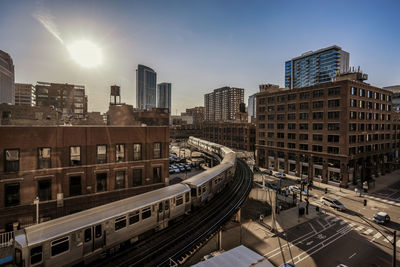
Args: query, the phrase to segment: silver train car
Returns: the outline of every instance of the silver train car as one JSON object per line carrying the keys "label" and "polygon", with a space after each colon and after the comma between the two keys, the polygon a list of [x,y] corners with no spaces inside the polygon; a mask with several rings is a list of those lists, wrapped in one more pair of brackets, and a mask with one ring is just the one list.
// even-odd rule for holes
{"label": "silver train car", "polygon": [[112,253],[119,249],[120,245],[128,242],[132,243],[140,239],[145,239],[148,234],[166,227],[172,222],[189,213],[192,209],[202,205],[219,193],[234,176],[236,164],[236,155],[234,151],[223,146],[196,138],[190,137],[188,142],[201,149],[217,155],[222,159],[220,164],[180,183],[90,209],[29,227],[19,231],[15,235],[15,253],[14,262],[16,266],[67,266],[90,263],[105,253]]}

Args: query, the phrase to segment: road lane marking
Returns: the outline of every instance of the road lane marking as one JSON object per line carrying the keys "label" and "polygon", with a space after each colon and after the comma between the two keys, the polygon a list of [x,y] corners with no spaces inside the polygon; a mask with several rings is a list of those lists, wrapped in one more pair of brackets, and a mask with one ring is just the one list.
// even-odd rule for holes
{"label": "road lane marking", "polygon": [[382,235],[382,234],[378,232],[379,233],[377,233],[372,237],[375,239],[377,239],[381,237]]}
{"label": "road lane marking", "polygon": [[394,237],[389,236],[383,240],[385,241],[383,242],[388,242],[386,243],[392,242],[393,238]]}
{"label": "road lane marking", "polygon": [[318,218],[317,220],[316,220],[319,225],[324,229],[326,226],[323,225],[319,220]]}
{"label": "road lane marking", "polygon": [[360,231],[365,228],[362,226],[360,226],[355,229],[356,231]]}
{"label": "road lane marking", "polygon": [[309,223],[310,226],[314,232],[315,233],[317,233],[316,229],[313,227],[311,223]]}
{"label": "road lane marking", "polygon": [[[306,243],[307,246],[311,245],[314,241],[310,241]],[[400,240],[399,241],[400,243]]]}
{"label": "road lane marking", "polygon": [[351,227],[355,226],[355,223],[350,223],[349,226]]}
{"label": "road lane marking", "polygon": [[339,220],[340,219],[336,217],[332,220],[331,221],[331,222],[335,222]]}
{"label": "road lane marking", "polygon": [[369,229],[363,232],[364,235],[368,235],[374,231],[371,229]]}
{"label": "road lane marking", "polygon": [[355,253],[351,255],[348,259],[350,259],[356,255],[358,253]]}

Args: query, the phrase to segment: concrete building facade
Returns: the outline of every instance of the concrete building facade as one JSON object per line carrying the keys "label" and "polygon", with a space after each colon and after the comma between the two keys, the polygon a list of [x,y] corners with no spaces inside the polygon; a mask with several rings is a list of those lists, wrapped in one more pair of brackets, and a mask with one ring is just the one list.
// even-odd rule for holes
{"label": "concrete building facade", "polygon": [[256,117],[257,113],[256,111],[257,107],[256,102],[256,94],[252,94],[254,95],[249,96],[248,101],[248,106],[247,110],[248,116],[248,122],[255,122]]}
{"label": "concrete building facade", "polygon": [[40,200],[40,220],[48,220],[158,188],[168,184],[168,175],[169,131],[168,127],[107,126],[68,126],[64,127],[50,126],[45,127],[35,126],[0,126],[0,158],[0,208],[0,230],[9,230],[12,223],[19,222],[22,226],[34,223],[35,219],[35,207],[32,202],[38,196]]}
{"label": "concrete building facade", "polygon": [[192,116],[193,118],[193,124],[202,124],[205,120],[205,107],[203,107],[199,106],[201,107],[197,107],[186,109],[187,110],[183,113],[180,114],[183,116]]}
{"label": "concrete building facade", "polygon": [[0,104],[5,103],[14,105],[15,103],[15,87],[14,83],[15,79],[14,68],[13,60],[9,54],[1,50],[0,51]]}
{"label": "concrete building facade", "polygon": [[204,95],[205,113],[205,121],[225,121],[234,120],[236,115],[240,110],[240,104],[244,102],[244,89],[240,88],[228,87],[221,87],[223,88],[216,89],[211,93]]}
{"label": "concrete building facade", "polygon": [[35,87],[31,84],[15,83],[15,105],[24,106],[36,106],[36,102]]}
{"label": "concrete building facade", "polygon": [[342,80],[318,85],[290,90],[286,89],[270,92],[266,90],[257,94],[257,126],[256,161],[259,166],[306,178],[343,186],[369,180],[374,176],[390,171],[392,166],[398,161],[398,152],[399,148],[397,128],[393,126],[392,93],[386,90],[372,86],[362,82],[347,80]]}
{"label": "concrete building facade", "polygon": [[393,93],[392,103],[392,107],[395,112],[400,112],[400,85],[395,85],[393,86],[383,87],[383,89],[390,91]]}

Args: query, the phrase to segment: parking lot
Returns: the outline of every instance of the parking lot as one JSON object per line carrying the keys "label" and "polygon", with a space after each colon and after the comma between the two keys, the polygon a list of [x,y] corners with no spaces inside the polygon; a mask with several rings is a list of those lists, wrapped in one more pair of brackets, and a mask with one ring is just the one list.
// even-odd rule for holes
{"label": "parking lot", "polygon": [[204,170],[201,163],[203,162],[202,160],[197,158],[191,160],[184,158],[179,157],[174,154],[170,154],[169,180],[171,185],[172,184],[178,183],[180,182],[204,171]]}

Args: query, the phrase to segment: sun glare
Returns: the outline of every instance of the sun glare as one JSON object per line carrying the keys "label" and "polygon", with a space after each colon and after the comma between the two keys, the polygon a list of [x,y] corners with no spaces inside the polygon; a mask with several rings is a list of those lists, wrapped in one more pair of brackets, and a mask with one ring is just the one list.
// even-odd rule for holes
{"label": "sun glare", "polygon": [[95,44],[90,41],[86,40],[82,40],[74,42],[67,46],[67,48],[71,56],[77,63],[83,67],[88,68],[93,68],[99,66],[102,62],[102,52],[100,48]]}

